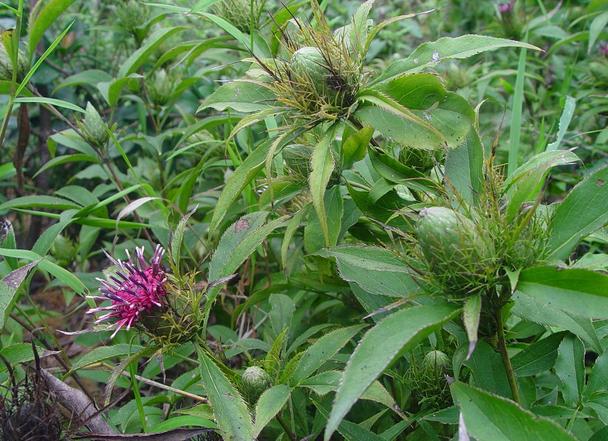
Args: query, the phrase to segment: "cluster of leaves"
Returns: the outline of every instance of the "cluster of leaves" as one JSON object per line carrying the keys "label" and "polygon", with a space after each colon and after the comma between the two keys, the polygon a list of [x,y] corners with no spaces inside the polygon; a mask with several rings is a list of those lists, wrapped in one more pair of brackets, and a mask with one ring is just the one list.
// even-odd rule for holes
{"label": "cluster of leaves", "polygon": [[[398,1],[337,2],[252,0],[144,1],[15,0],[0,3],[0,108],[3,117],[0,129],[0,277],[0,381],[7,387],[0,404],[0,431],[25,417],[52,414],[62,438],[168,440],[204,439],[249,440],[534,440],[599,441],[608,436],[608,332],[607,171],[605,153],[608,141],[605,87],[608,82],[607,7],[604,1],[560,3],[551,10],[541,1],[478,2],[425,0],[406,12]],[[151,256],[156,242],[165,249],[167,310],[116,330],[95,323],[91,313],[101,277],[121,284],[115,273],[136,246]],[[45,386],[23,394],[17,386],[32,377],[23,365],[34,361]],[[47,406],[52,400],[62,402],[63,416]]]}

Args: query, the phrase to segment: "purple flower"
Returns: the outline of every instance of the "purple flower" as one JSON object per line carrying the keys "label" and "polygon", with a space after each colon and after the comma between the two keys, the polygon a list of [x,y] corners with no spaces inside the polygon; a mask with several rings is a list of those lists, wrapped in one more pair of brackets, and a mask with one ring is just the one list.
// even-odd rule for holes
{"label": "purple flower", "polygon": [[123,261],[115,259],[106,253],[107,258],[117,267],[117,272],[105,280],[99,279],[101,296],[93,297],[100,300],[111,300],[111,305],[92,308],[87,312],[91,314],[103,311],[104,315],[100,316],[95,323],[114,320],[115,329],[112,338],[123,328],[129,330],[142,316],[157,308],[162,308],[164,304],[164,298],[167,294],[166,290],[167,274],[161,262],[165,251],[161,246],[157,245],[152,258],[148,263],[144,256],[144,247],[136,248],[136,257],[133,262],[127,250],[128,261]]}
{"label": "purple flower", "polygon": [[599,45],[598,49],[600,54],[606,57],[608,57],[608,41],[603,41],[599,43]]}
{"label": "purple flower", "polygon": [[508,2],[501,3],[498,5],[498,9],[500,13],[501,14],[507,14],[512,12],[514,8],[515,2],[515,0],[511,0]]}

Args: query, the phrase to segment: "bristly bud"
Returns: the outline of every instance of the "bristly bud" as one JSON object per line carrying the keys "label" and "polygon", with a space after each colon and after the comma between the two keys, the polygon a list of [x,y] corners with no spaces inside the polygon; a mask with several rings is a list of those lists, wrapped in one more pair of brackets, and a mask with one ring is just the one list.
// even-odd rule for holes
{"label": "bristly bud", "polygon": [[423,362],[424,367],[427,371],[436,372],[442,373],[448,371],[450,366],[450,359],[448,355],[441,351],[437,350],[432,350],[425,355]]}
{"label": "bristly bud", "polygon": [[271,386],[271,380],[269,375],[263,368],[256,366],[251,366],[246,369],[241,376],[243,387],[243,391],[249,402],[254,403],[264,391]]}
{"label": "bristly bud", "polygon": [[150,98],[154,104],[161,106],[166,104],[169,100],[174,92],[175,78],[164,69],[156,70],[148,84],[148,87]]}
{"label": "bristly bud", "polygon": [[214,13],[229,22],[242,32],[250,32],[251,24],[256,29],[258,25],[265,1],[259,0],[221,0],[212,4],[212,9]]}
{"label": "bristly bud", "polygon": [[[12,80],[13,76],[13,63],[7,49],[4,44],[0,44],[0,80]],[[25,53],[20,49],[18,50],[17,67],[17,76],[16,74],[17,81],[20,81],[29,69],[29,60]]]}
{"label": "bristly bud", "polygon": [[149,10],[147,6],[136,0],[124,0],[116,9],[116,16],[119,25],[127,31],[136,35],[139,27],[143,25],[149,16]]}
{"label": "bristly bud", "polygon": [[85,116],[83,120],[78,123],[79,127],[86,142],[92,145],[100,148],[104,148],[109,138],[108,127],[93,105],[88,101],[86,108]]}
{"label": "bristly bud", "polygon": [[132,326],[140,324],[145,316],[160,312],[166,307],[167,284],[168,278],[167,273],[162,264],[164,249],[157,244],[152,258],[149,262],[144,258],[144,248],[136,248],[136,255],[134,260],[130,255],[127,261],[121,261],[107,255],[111,262],[115,265],[117,272],[105,280],[100,280],[101,285],[100,290],[102,300],[110,300],[111,305],[94,308],[88,311],[89,314],[104,312],[102,316],[97,319],[96,323],[107,321],[112,321],[115,329],[112,338],[122,329],[129,330]]}

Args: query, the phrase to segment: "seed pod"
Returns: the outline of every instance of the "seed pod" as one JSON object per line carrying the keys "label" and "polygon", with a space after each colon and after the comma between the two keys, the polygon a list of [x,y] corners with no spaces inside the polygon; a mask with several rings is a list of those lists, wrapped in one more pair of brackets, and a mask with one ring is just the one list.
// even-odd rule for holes
{"label": "seed pod", "polygon": [[86,141],[92,145],[103,148],[106,144],[109,138],[108,127],[93,105],[89,102],[86,107],[85,118],[78,124]]}
{"label": "seed pod", "polygon": [[241,378],[242,380],[245,394],[250,402],[255,402],[264,391],[270,387],[271,383],[270,377],[266,371],[260,367],[256,366],[251,366],[244,371]]}

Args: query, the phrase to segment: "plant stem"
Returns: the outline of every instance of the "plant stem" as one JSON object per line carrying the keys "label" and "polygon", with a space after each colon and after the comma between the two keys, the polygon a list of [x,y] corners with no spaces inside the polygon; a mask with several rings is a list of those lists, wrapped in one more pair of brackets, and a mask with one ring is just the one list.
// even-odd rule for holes
{"label": "plant stem", "polygon": [[276,418],[279,423],[282,427],[287,435],[291,441],[297,441],[297,438],[295,434],[291,432],[290,428],[289,427],[283,418],[279,415],[277,415]]}
{"label": "plant stem", "polygon": [[518,404],[521,403],[518,384],[507,350],[507,348],[502,317],[502,307],[498,308],[496,313],[498,345],[498,349],[501,354],[513,398]]}

